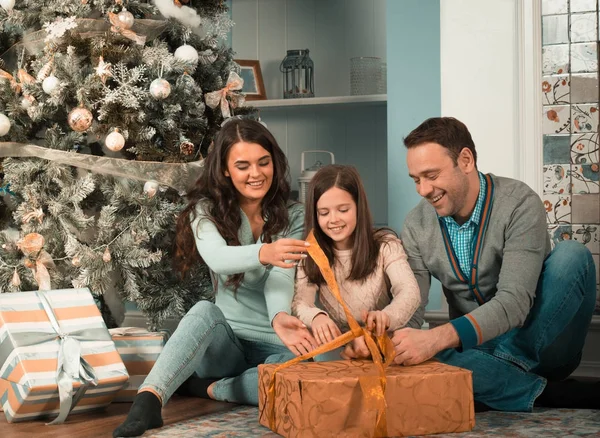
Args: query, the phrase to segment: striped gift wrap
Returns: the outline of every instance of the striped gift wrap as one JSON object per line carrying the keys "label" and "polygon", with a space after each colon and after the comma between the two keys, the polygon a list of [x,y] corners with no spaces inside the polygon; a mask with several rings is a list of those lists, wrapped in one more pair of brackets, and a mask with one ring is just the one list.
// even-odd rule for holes
{"label": "striped gift wrap", "polygon": [[138,389],[141,385],[153,367],[165,344],[170,334],[166,331],[154,332],[150,332],[142,328],[130,327],[122,328],[109,329],[110,334],[130,376],[128,383],[115,397],[115,402],[131,402],[137,393]]}
{"label": "striped gift wrap", "polygon": [[126,384],[129,377],[125,367],[89,290],[85,288],[0,294],[0,402],[8,422],[13,422],[58,416],[53,423],[62,423],[69,412],[82,412],[106,407]]}

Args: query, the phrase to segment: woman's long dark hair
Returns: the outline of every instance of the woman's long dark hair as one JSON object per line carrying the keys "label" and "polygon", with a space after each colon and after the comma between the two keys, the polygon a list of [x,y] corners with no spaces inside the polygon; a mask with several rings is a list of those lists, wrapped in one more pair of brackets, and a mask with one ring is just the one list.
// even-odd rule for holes
{"label": "woman's long dark hair", "polygon": [[[395,233],[389,228],[374,229],[373,220],[368,204],[366,193],[359,174],[353,166],[345,165],[328,165],[318,170],[310,182],[308,188],[305,219],[305,232],[312,230],[319,245],[327,257],[331,267],[334,261],[333,240],[322,231],[318,223],[317,203],[322,195],[330,189],[336,187],[349,193],[356,204],[357,218],[356,226],[353,237],[353,248],[349,280],[364,280],[372,274],[376,267],[380,249],[386,235]],[[318,267],[310,257],[303,260],[305,272],[310,283],[320,285],[325,283]]]}
{"label": "woman's long dark hair", "polygon": [[[194,219],[196,204],[202,201],[208,201],[206,212],[207,217],[217,228],[229,246],[240,246],[238,233],[242,221],[238,193],[230,179],[225,176],[228,155],[232,146],[240,142],[257,143],[271,154],[274,170],[271,187],[261,202],[262,215],[265,221],[262,232],[262,241],[270,244],[274,236],[286,229],[289,225],[288,204],[290,194],[289,169],[287,160],[272,134],[259,122],[248,119],[236,119],[228,122],[223,126],[214,139],[214,148],[208,154],[204,161],[204,168],[194,187],[187,195],[189,203],[179,216],[177,224],[174,266],[183,277],[193,264],[203,262],[195,245],[195,238],[190,224]],[[244,273],[230,275],[226,283],[237,289],[243,280]]]}

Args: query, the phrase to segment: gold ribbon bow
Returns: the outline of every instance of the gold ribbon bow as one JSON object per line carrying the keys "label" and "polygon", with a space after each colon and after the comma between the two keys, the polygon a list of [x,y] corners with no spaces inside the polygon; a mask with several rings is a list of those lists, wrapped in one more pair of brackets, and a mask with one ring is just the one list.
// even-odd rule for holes
{"label": "gold ribbon bow", "polygon": [[129,29],[125,29],[120,26],[120,21],[117,14],[108,11],[109,20],[111,24],[111,31],[112,31],[121,35],[124,37],[133,41],[139,45],[144,45],[146,41],[146,35],[139,35],[133,31]]}
{"label": "gold ribbon bow", "polygon": [[51,283],[48,268],[54,268],[55,265],[50,254],[43,249],[44,243],[44,237],[37,233],[29,233],[17,242],[17,247],[24,253],[27,258],[25,265],[31,269],[38,284],[39,290],[51,290]]}
{"label": "gold ribbon bow", "polygon": [[343,308],[350,328],[347,332],[307,354],[295,358],[275,368],[273,372],[267,394],[267,402],[265,407],[271,429],[275,431],[275,376],[277,372],[297,363],[342,346],[356,338],[363,336],[379,375],[359,377],[359,382],[363,393],[365,406],[377,409],[375,429],[375,436],[382,437],[387,436],[387,426],[385,392],[386,384],[385,370],[395,357],[395,353],[392,341],[386,333],[382,336],[376,337],[365,328],[360,326],[343,300],[327,257],[319,246],[311,230],[306,240],[310,243],[307,251],[319,268],[331,292]]}
{"label": "gold ribbon bow", "polygon": [[236,92],[242,91],[244,81],[237,73],[232,71],[229,75],[226,85],[223,89],[211,92],[205,94],[205,101],[208,106],[213,109],[220,105],[221,112],[224,118],[228,118],[231,117],[230,107],[235,108],[242,106],[245,100],[245,95]]}

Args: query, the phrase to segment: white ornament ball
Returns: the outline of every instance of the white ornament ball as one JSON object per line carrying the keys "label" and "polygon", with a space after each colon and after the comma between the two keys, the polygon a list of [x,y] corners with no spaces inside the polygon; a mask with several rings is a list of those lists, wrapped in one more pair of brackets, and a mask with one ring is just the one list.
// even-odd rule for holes
{"label": "white ornament ball", "polygon": [[125,144],[125,140],[122,134],[117,131],[114,131],[106,137],[105,144],[110,151],[119,151],[123,148]]}
{"label": "white ornament ball", "polygon": [[1,113],[0,114],[0,137],[6,135],[10,130],[11,124],[9,118],[5,115]]}
{"label": "white ornament ball", "polygon": [[143,191],[147,194],[149,198],[151,198],[155,196],[159,188],[159,186],[158,182],[151,180],[152,181],[147,181],[144,185]]}
{"label": "white ornament ball", "polygon": [[133,26],[134,22],[134,17],[132,13],[124,9],[119,13],[118,13],[117,17],[119,21],[120,27],[124,29],[129,29]]}
{"label": "white ornament ball", "polygon": [[6,10],[7,11],[11,11],[13,8],[15,4],[15,0],[0,0],[0,6]]}
{"label": "white ornament ball", "polygon": [[183,61],[192,62],[197,62],[199,57],[198,53],[195,48],[190,45],[185,44],[176,49],[174,54],[175,58]]}
{"label": "white ornament ball", "polygon": [[156,99],[165,99],[170,95],[171,89],[170,83],[164,79],[160,78],[156,78],[158,79],[153,80],[150,86],[149,90],[151,95]]}
{"label": "white ornament ball", "polygon": [[60,80],[53,75],[51,75],[44,79],[42,83],[42,87],[44,92],[50,95],[54,93],[58,88],[60,84]]}

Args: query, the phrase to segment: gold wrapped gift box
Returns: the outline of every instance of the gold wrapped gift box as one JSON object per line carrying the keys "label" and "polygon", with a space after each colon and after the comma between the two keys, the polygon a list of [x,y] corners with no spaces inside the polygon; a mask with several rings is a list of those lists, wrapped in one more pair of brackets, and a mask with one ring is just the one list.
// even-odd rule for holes
{"label": "gold wrapped gift box", "polygon": [[[376,406],[368,406],[358,378],[370,376],[377,381],[379,374],[372,361],[331,361],[333,362],[299,363],[276,372],[274,412],[270,413],[265,407],[267,403],[267,394],[273,371],[278,365],[271,364],[259,366],[259,420],[262,425],[270,427],[269,415],[274,415],[273,431],[285,437],[374,437],[377,411]],[[420,365],[408,367],[393,365],[386,368],[387,385],[385,390],[387,425],[387,436],[399,436],[462,432],[472,430],[475,421],[471,371],[443,364],[436,361],[429,361]]]}

